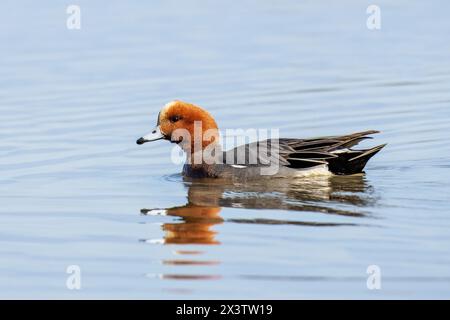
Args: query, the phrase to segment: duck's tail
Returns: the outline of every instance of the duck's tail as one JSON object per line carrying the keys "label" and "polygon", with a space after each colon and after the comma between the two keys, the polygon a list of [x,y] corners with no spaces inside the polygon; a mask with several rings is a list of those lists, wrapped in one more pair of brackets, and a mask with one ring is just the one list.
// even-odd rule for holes
{"label": "duck's tail", "polygon": [[369,149],[361,150],[349,150],[346,152],[339,153],[337,158],[331,159],[328,162],[329,170],[333,173],[339,175],[346,175],[360,173],[362,172],[368,161],[384,147],[388,144],[384,144]]}

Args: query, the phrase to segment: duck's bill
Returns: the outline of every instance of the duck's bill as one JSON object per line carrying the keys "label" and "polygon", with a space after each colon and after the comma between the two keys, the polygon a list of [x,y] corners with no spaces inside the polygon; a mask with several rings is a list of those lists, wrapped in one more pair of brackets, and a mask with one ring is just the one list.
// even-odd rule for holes
{"label": "duck's bill", "polygon": [[158,126],[154,129],[148,134],[138,139],[136,142],[139,145],[149,142],[159,140],[164,138],[164,136],[161,131],[159,126]]}

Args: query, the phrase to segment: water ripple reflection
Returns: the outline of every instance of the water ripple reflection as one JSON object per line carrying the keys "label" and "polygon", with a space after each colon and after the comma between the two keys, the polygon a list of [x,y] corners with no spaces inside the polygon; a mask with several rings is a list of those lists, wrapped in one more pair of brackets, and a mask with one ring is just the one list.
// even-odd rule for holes
{"label": "water ripple reflection", "polygon": [[[266,184],[242,184],[214,179],[208,179],[193,181],[185,178],[184,183],[187,189],[187,201],[185,205],[168,208],[141,208],[141,214],[150,218],[154,216],[166,216],[174,218],[169,222],[162,223],[163,239],[146,241],[153,244],[176,245],[220,245],[217,232],[213,227],[226,223],[235,223],[251,225],[284,225],[318,227],[356,226],[365,224],[357,220],[371,216],[362,209],[376,204],[376,198],[373,194],[373,188],[367,183],[365,176],[361,174],[352,176],[326,176],[312,179],[292,180],[281,179],[273,180]],[[285,211],[298,212],[294,217],[280,218],[265,215],[265,211],[258,210],[257,216],[241,216],[235,217],[221,216],[222,208],[257,209],[279,209]],[[185,267],[218,265],[222,261],[216,260],[189,259],[164,259],[160,261],[163,265],[180,268]],[[159,279],[186,280],[198,280],[219,279],[220,275],[194,274],[159,274]],[[190,256],[203,255],[203,251],[189,250],[178,250],[173,253]],[[354,219],[348,222],[332,221],[323,221],[323,216],[328,217],[336,216]],[[317,219],[303,219],[301,212],[316,214]]]}

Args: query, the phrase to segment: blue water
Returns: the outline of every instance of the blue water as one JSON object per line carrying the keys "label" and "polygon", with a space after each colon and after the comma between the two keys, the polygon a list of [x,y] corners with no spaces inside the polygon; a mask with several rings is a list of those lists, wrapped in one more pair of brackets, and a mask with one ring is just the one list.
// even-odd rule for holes
{"label": "blue water", "polygon": [[[66,29],[66,1],[2,1],[0,13],[0,203],[0,298],[135,298],[144,299],[303,298],[408,298],[450,298],[450,249],[449,172],[450,148],[447,140],[450,117],[450,27],[448,2],[377,1],[381,9],[381,30],[369,30],[366,25],[368,2],[289,1],[150,1],[76,1],[81,9],[81,30]],[[154,126],[159,108],[172,99],[182,99],[204,106],[215,116],[220,128],[277,128],[284,138],[342,134],[369,129],[381,130],[375,141],[364,142],[366,146],[388,142],[388,146],[369,162],[365,176],[298,181],[295,185],[228,185],[184,182],[179,173],[182,167],[171,162],[172,145],[162,141],[137,147],[135,140]],[[68,290],[66,268],[72,264],[81,268],[81,290]],[[381,290],[368,290],[366,269],[373,264],[381,269]]]}

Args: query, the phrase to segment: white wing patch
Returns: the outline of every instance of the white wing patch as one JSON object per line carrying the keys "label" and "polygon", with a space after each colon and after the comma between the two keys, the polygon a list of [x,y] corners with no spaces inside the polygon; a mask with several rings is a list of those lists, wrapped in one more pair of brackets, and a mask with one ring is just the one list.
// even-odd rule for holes
{"label": "white wing patch", "polygon": [[231,165],[231,167],[239,169],[245,168],[248,166],[242,165]]}

